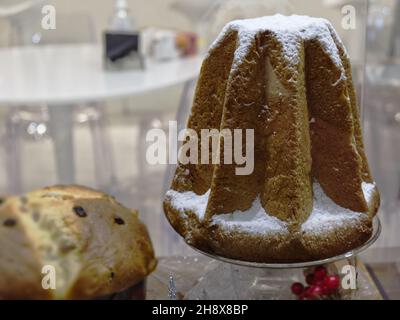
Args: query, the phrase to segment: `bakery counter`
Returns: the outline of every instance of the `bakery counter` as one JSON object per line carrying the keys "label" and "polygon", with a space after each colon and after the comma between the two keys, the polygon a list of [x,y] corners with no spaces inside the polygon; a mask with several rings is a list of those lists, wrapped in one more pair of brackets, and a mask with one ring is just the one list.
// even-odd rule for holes
{"label": "bakery counter", "polygon": [[[242,268],[217,261],[201,255],[186,256],[160,257],[156,271],[149,276],[147,280],[146,299],[226,299],[296,299],[290,291],[290,286],[296,279],[303,278],[304,269],[288,269],[276,270],[266,269],[256,271],[256,280],[251,285],[251,290],[247,284],[247,272],[243,272]],[[341,298],[346,299],[367,300],[400,299],[400,247],[394,248],[373,248],[368,250],[357,259],[357,266],[358,278],[357,283],[358,289],[350,295]]]}
{"label": "bakery counter", "polygon": [[375,247],[366,251],[361,256],[371,276],[382,295],[383,299],[396,300],[400,300],[400,247]]}

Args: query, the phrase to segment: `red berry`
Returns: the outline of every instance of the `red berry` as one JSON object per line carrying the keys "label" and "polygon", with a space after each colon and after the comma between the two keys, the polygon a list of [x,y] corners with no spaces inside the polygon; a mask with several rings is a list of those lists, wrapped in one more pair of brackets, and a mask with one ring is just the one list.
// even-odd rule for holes
{"label": "red berry", "polygon": [[308,286],[304,288],[304,292],[303,292],[306,297],[310,297],[311,289],[311,288],[312,287]]}
{"label": "red berry", "polygon": [[332,290],[335,290],[339,288],[340,283],[340,279],[338,275],[330,275],[326,277],[324,282],[327,287]]}
{"label": "red berry", "polygon": [[324,280],[327,275],[327,271],[325,267],[323,266],[319,266],[315,268],[314,275],[315,279],[318,281]]}
{"label": "red berry", "polygon": [[302,283],[296,282],[297,283],[293,283],[291,287],[291,290],[293,294],[298,295],[302,294],[304,290],[304,287]]}
{"label": "red berry", "polygon": [[313,273],[311,273],[307,275],[306,278],[306,283],[310,285],[316,284],[315,283],[315,277]]}
{"label": "red berry", "polygon": [[304,292],[298,296],[298,300],[307,300],[308,299],[305,293]]}
{"label": "red berry", "polygon": [[322,295],[327,296],[331,295],[332,291],[325,283],[321,285],[320,286],[322,291]]}
{"label": "red berry", "polygon": [[312,286],[312,288],[311,286],[308,294],[311,299],[318,299],[321,295],[322,297],[322,290],[320,286]]}
{"label": "red berry", "polygon": [[314,284],[315,285],[322,286],[324,284],[324,280],[322,280],[316,281],[315,279]]}

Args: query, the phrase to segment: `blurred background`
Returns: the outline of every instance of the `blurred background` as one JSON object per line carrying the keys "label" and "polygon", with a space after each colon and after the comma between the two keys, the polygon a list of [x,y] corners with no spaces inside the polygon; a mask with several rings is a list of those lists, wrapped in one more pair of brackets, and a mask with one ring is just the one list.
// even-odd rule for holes
{"label": "blurred background", "polygon": [[[332,22],[345,44],[351,57],[357,93],[362,110],[365,142],[372,170],[382,195],[382,206],[380,212],[383,228],[382,236],[365,257],[371,261],[383,262],[398,255],[400,243],[400,103],[400,0],[262,0],[168,0],[130,1],[62,0],[47,1],[35,0],[0,0],[0,149],[0,195],[22,192],[54,183],[77,183],[101,189],[113,194],[124,204],[140,210],[142,218],[148,225],[158,255],[182,254],[189,251],[164,220],[161,206],[163,194],[168,183],[172,168],[166,165],[150,165],[145,161],[147,131],[151,128],[168,128],[168,121],[177,119],[183,127],[190,106],[194,87],[204,53],[225,24],[230,20],[278,13],[289,14],[303,14],[324,17]],[[128,37],[129,50],[118,42],[121,34]],[[53,12],[56,19],[55,30],[52,21]]]}

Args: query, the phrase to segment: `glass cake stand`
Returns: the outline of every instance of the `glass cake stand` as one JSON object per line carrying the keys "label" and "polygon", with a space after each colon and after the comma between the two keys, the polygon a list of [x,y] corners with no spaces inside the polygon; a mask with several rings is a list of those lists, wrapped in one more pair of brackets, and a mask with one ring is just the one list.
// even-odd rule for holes
{"label": "glass cake stand", "polygon": [[361,246],[345,253],[329,258],[313,261],[290,263],[261,263],[236,260],[216,255],[193,248],[198,252],[216,261],[215,267],[204,274],[193,288],[185,295],[185,299],[296,299],[290,288],[294,282],[302,282],[306,287],[305,276],[310,273],[318,266],[325,266],[329,274],[335,274],[341,276],[341,285],[334,295],[323,298],[330,299],[376,299],[379,294],[363,264],[357,259],[358,255],[372,245],[379,237],[381,230],[380,219],[376,216],[373,220],[373,231],[371,237]]}

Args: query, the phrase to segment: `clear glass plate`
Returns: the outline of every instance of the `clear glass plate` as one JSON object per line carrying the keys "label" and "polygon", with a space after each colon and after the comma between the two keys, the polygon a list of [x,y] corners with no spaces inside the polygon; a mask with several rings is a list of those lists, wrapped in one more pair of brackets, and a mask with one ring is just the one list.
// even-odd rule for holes
{"label": "clear glass plate", "polygon": [[357,255],[372,245],[378,238],[381,232],[381,224],[379,219],[376,215],[373,220],[373,231],[371,237],[362,245],[352,250],[342,254],[332,257],[324,259],[312,261],[289,263],[266,263],[252,262],[240,260],[236,260],[220,256],[215,255],[211,253],[205,252],[193,247],[192,248],[197,251],[211,258],[227,263],[248,267],[261,268],[282,269],[305,268],[320,265],[332,263],[341,260],[348,259]]}

